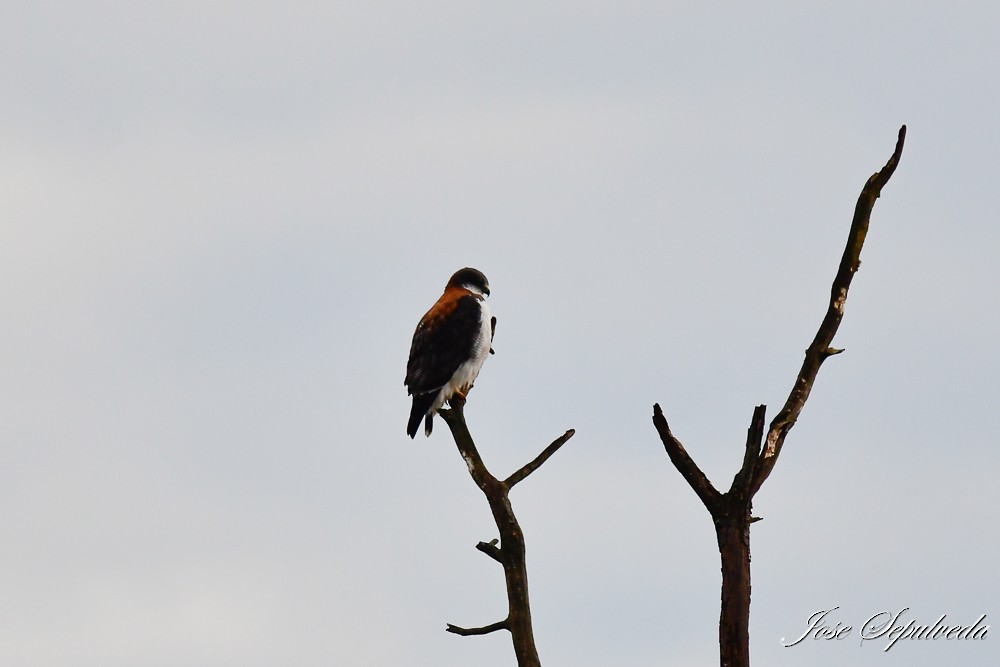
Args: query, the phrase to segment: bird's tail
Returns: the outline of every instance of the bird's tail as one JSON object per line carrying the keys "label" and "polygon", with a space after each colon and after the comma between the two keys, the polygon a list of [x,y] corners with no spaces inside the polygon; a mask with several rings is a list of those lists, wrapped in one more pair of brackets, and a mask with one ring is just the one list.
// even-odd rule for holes
{"label": "bird's tail", "polygon": [[425,434],[430,436],[432,416],[430,412],[436,396],[436,391],[414,395],[411,411],[407,427],[407,434],[412,438],[414,438],[422,420],[426,417]]}

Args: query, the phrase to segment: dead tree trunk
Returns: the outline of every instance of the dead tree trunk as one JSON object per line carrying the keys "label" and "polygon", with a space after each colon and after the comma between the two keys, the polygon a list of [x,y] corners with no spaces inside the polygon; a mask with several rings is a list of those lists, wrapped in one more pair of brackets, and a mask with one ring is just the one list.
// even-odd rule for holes
{"label": "dead tree trunk", "polygon": [[722,567],[722,585],[719,635],[720,641],[720,664],[724,667],[749,667],[750,555],[750,524],[757,520],[751,515],[752,499],[773,469],[788,432],[797,420],[808,397],[820,367],[827,358],[843,351],[830,346],[841,322],[850,282],[860,265],[860,254],[868,229],[871,212],[878,197],[895,170],[902,152],[906,130],[904,125],[900,130],[894,152],[884,167],[868,179],[858,199],[847,243],[832,288],[827,312],[809,348],[786,402],[771,423],[764,440],[765,405],[756,406],[748,433],[743,463],[726,494],[720,493],[693,461],[681,443],[672,433],[659,405],[654,405],[653,423],[672,462],[710,512],[715,526]]}
{"label": "dead tree trunk", "polygon": [[462,636],[481,635],[504,629],[510,631],[518,667],[541,667],[533,635],[529,600],[524,537],[509,500],[509,490],[537,469],[575,433],[572,429],[555,440],[534,459],[503,480],[497,479],[486,467],[470,434],[464,418],[464,400],[457,396],[451,400],[451,409],[439,413],[449,426],[457,446],[467,465],[471,476],[486,497],[500,535],[499,546],[496,539],[488,543],[480,542],[476,548],[503,565],[508,601],[508,614],[505,619],[482,627],[466,628],[448,624],[446,630]]}

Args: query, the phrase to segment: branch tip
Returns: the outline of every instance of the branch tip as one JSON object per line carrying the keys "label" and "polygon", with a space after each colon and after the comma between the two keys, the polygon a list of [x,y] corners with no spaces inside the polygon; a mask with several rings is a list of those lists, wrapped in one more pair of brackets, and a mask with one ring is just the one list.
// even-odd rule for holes
{"label": "branch tip", "polygon": [[528,476],[535,471],[557,451],[566,442],[575,435],[575,429],[569,429],[549,445],[534,459],[510,475],[504,482],[508,489],[522,481]]}
{"label": "branch tip", "polygon": [[502,564],[502,550],[497,546],[499,539],[493,539],[488,543],[480,541],[476,546],[476,549],[498,562]]}
{"label": "branch tip", "polygon": [[714,514],[722,494],[713,486],[706,476],[689,455],[683,445],[672,433],[659,405],[654,403],[653,424],[657,431],[665,450],[671,461],[702,501],[710,513]]}
{"label": "branch tip", "polygon": [[745,498],[749,498],[749,487],[758,463],[762,447],[766,410],[766,405],[762,404],[755,407],[750,425],[747,432],[747,438],[742,466],[734,478],[729,493],[739,495]]}
{"label": "branch tip", "polygon": [[447,624],[445,631],[462,636],[471,636],[488,634],[500,630],[509,629],[508,619],[482,627],[465,628],[451,624]]}
{"label": "branch tip", "polygon": [[832,283],[830,300],[827,311],[812,342],[807,350],[802,365],[786,401],[772,422],[768,432],[765,451],[758,461],[748,489],[750,499],[758,491],[773,469],[787,433],[798,418],[808,398],[822,363],[830,356],[842,353],[842,349],[833,348],[831,344],[843,318],[844,308],[853,276],[860,261],[860,255],[869,227],[872,210],[882,188],[891,178],[901,157],[906,133],[906,125],[900,127],[894,151],[882,169],[868,178],[858,198],[847,241],[837,272]]}

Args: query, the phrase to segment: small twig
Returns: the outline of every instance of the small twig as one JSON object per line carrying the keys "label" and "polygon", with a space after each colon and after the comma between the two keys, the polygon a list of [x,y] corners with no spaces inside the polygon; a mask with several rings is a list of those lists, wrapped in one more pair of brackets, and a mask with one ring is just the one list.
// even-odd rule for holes
{"label": "small twig", "polygon": [[566,442],[575,434],[575,429],[569,429],[561,436],[554,441],[541,452],[536,458],[513,473],[505,480],[506,487],[511,488],[536,470]]}
{"label": "small twig", "polygon": [[509,630],[508,619],[482,627],[466,628],[456,626],[452,624],[447,624],[446,631],[452,633],[462,636],[468,636],[483,635],[502,630]]}
{"label": "small twig", "polygon": [[482,552],[496,561],[502,564],[502,550],[497,545],[499,540],[495,539],[488,543],[480,541],[476,546],[476,549]]}

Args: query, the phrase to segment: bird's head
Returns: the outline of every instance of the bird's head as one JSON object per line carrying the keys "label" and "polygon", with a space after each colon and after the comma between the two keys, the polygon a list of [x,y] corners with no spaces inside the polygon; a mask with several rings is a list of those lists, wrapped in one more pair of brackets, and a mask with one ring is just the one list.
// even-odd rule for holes
{"label": "bird's head", "polygon": [[482,272],[474,268],[466,267],[454,273],[447,284],[446,289],[452,287],[458,287],[466,289],[474,293],[488,296],[490,292],[488,280]]}

